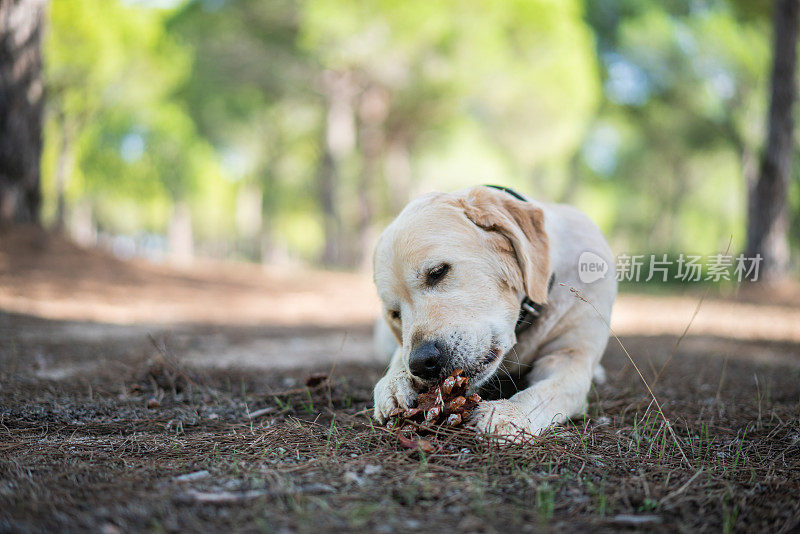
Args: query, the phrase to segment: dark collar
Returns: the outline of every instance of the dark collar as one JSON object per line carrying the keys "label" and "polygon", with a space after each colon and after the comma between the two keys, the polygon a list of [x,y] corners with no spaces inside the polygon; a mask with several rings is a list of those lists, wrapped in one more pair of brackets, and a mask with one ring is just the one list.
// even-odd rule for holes
{"label": "dark collar", "polygon": [[[518,335],[534,324],[536,320],[541,314],[545,307],[545,304],[536,302],[525,296],[521,302],[520,311],[515,328],[515,334]],[[554,273],[552,273],[548,283],[548,295],[554,285],[555,279]]]}
{"label": "dark collar", "polygon": [[[515,328],[515,333],[518,335],[534,324],[536,320],[541,314],[546,304],[535,302],[526,295],[521,302],[519,316]],[[509,194],[521,201],[527,202],[527,199],[512,189],[501,186],[487,184],[486,187],[497,189]],[[548,283],[548,293],[551,291],[555,281],[555,275],[552,273]]]}
{"label": "dark collar", "polygon": [[507,193],[524,202],[527,202],[527,199],[517,192],[510,188],[505,187],[496,185],[486,184],[486,186],[495,189],[500,190]]}

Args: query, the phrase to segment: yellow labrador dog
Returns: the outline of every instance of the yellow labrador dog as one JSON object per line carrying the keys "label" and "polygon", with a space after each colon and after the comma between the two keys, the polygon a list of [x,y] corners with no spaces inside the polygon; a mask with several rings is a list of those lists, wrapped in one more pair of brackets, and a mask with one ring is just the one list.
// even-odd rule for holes
{"label": "yellow labrador dog", "polygon": [[375,251],[374,278],[384,310],[385,323],[398,344],[386,374],[374,388],[374,418],[383,423],[395,407],[413,407],[418,393],[459,368],[464,369],[474,390],[491,379],[502,368],[504,375],[524,377],[522,385],[511,398],[482,402],[471,418],[479,431],[504,436],[526,432],[535,434],[552,424],[583,413],[592,379],[603,380],[599,363],[608,341],[610,314],[617,290],[612,254],[601,231],[583,214],[570,206],[534,202],[504,188],[481,186],[448,194],[432,193],[412,201],[382,233]]}

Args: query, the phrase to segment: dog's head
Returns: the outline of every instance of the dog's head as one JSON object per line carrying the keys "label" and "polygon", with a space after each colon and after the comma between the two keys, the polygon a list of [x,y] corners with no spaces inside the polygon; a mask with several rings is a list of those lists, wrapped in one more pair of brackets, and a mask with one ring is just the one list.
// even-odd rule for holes
{"label": "dog's head", "polygon": [[541,209],[501,191],[485,187],[477,187],[455,194],[430,194],[412,201],[382,234],[376,247],[374,278],[384,309],[385,318],[402,348],[404,364],[421,385],[433,384],[457,368],[464,369],[475,387],[481,385],[496,372],[504,355],[516,342],[515,329],[521,298],[525,295],[537,302],[546,301],[549,276],[548,240],[544,228],[544,215]]}

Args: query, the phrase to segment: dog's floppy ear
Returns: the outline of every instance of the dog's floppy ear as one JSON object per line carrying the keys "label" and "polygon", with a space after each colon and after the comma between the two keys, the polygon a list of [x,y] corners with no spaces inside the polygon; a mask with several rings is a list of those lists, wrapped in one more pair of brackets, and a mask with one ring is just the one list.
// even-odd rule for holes
{"label": "dog's floppy ear", "polygon": [[550,273],[549,264],[549,242],[544,227],[544,214],[542,210],[530,203],[519,200],[505,192],[486,187],[474,187],[461,202],[466,216],[475,224],[484,230],[498,232],[508,239],[512,246],[519,266],[526,295],[535,302],[544,303],[547,297]]}

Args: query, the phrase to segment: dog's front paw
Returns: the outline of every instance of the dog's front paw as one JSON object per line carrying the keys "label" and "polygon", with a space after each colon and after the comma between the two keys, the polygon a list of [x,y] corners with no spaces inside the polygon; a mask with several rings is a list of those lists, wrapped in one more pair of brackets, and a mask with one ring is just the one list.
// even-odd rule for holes
{"label": "dog's front paw", "polygon": [[417,392],[413,389],[411,381],[408,377],[403,375],[395,376],[386,375],[378,381],[374,389],[374,417],[378,422],[382,424],[386,422],[391,411],[399,407],[406,409],[410,408],[417,398]]}
{"label": "dog's front paw", "polygon": [[505,399],[481,402],[476,408],[470,418],[471,424],[475,426],[479,432],[487,434],[497,438],[502,441],[513,441],[524,432],[531,433],[532,429],[531,422],[523,409],[515,403]]}

